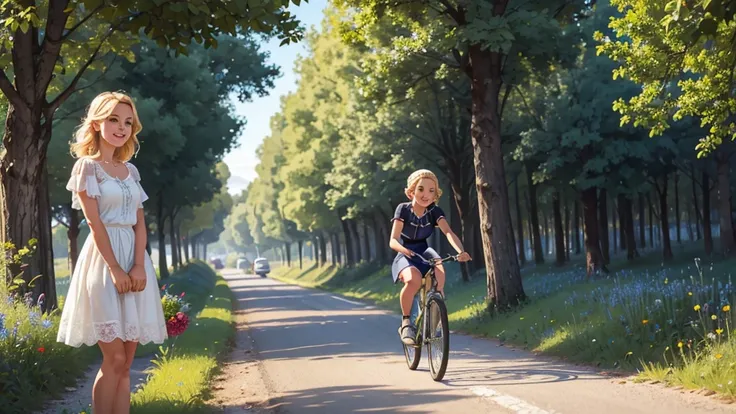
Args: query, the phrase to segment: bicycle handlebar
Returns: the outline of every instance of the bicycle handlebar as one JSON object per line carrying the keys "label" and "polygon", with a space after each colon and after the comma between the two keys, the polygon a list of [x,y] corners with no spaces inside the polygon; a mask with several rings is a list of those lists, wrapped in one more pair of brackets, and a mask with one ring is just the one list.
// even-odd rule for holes
{"label": "bicycle handlebar", "polygon": [[417,257],[425,263],[433,267],[434,267],[439,264],[448,261],[458,261],[458,259],[459,255],[448,255],[446,258],[442,259],[435,259],[429,260],[425,259],[422,255],[416,254],[413,256]]}

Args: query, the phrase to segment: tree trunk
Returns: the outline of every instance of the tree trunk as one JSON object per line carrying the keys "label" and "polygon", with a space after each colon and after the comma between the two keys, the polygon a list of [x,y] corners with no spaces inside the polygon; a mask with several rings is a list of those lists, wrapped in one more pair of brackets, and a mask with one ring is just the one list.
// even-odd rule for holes
{"label": "tree trunk", "polygon": [[283,245],[283,252],[284,254],[287,267],[291,267],[291,243],[289,242],[284,242]]}
{"label": "tree trunk", "polygon": [[654,248],[654,208],[649,194],[647,194],[648,211],[649,219],[649,231],[650,247]]}
{"label": "tree trunk", "polygon": [[42,168],[41,184],[38,190],[39,208],[39,215],[41,219],[39,223],[39,236],[37,253],[40,257],[43,268],[49,273],[43,273],[41,278],[36,280],[32,288],[34,298],[38,298],[42,293],[45,294],[45,299],[41,305],[41,311],[44,312],[55,309],[57,304],[53,250],[53,240],[51,224],[51,208],[48,184],[48,173],[47,166],[44,164]]}
{"label": "tree trunk", "polygon": [[364,248],[365,254],[365,260],[368,262],[372,260],[373,258],[370,247],[370,238],[369,234],[370,234],[368,227],[367,220],[363,219],[363,230],[364,240],[365,250]]}
{"label": "tree trunk", "polygon": [[599,235],[601,251],[604,263],[606,265],[610,263],[609,248],[608,220],[607,201],[607,193],[606,189],[600,189],[600,194],[598,199],[599,213],[598,221],[600,234]]}
{"label": "tree trunk", "polygon": [[302,270],[303,268],[303,240],[299,239],[297,243],[298,243],[298,249],[299,265],[299,269]]}
{"label": "tree trunk", "polygon": [[[482,44],[472,44],[469,49],[469,72],[471,72],[472,120],[471,134],[473,146],[480,225],[487,275],[487,297],[491,306],[499,310],[504,310],[520,304],[525,298],[512,229],[510,225],[511,219],[508,192],[501,141],[501,125],[499,100],[503,55],[483,48]],[[505,12],[506,1],[494,4],[494,15],[501,15]]]}
{"label": "tree trunk", "polygon": [[576,255],[581,253],[580,226],[580,203],[578,200],[574,200],[573,205],[573,228],[574,232],[573,239],[573,244],[574,252]]}
{"label": "tree trunk", "polygon": [[553,212],[555,240],[556,264],[562,266],[565,262],[565,244],[563,226],[560,202],[560,194],[558,190],[554,195],[553,206]]}
{"label": "tree trunk", "polygon": [[656,189],[659,196],[659,209],[663,252],[663,258],[666,262],[672,260],[673,256],[671,246],[668,216],[668,202],[667,198],[668,186],[668,177],[665,173],[662,178],[662,185],[657,184]]}
{"label": "tree trunk", "polygon": [[526,261],[526,257],[524,235],[524,229],[522,216],[522,212],[520,202],[518,180],[518,176],[514,183],[515,193],[515,204],[517,223],[518,241],[518,249],[517,249],[519,261],[522,266]]}
{"label": "tree trunk", "polygon": [[[325,234],[321,234],[317,237],[319,237],[319,248],[320,266],[325,266],[327,263],[327,243]],[[333,265],[335,264],[334,261],[334,255],[330,255],[333,256]]]}
{"label": "tree trunk", "polygon": [[384,239],[382,229],[381,223],[381,219],[379,214],[372,214],[373,224],[373,232],[374,242],[375,256],[376,260],[380,263],[385,263],[387,258],[386,257],[386,249],[385,247],[388,243],[388,241]]}
{"label": "tree trunk", "polygon": [[187,234],[182,241],[183,243],[183,248],[184,252],[185,262],[190,262],[190,258],[189,241],[189,237]]}
{"label": "tree trunk", "polygon": [[[450,225],[453,231],[461,241],[466,251],[469,247],[466,238],[466,222],[468,213],[466,205],[467,204],[462,194],[458,194],[458,187],[454,185],[451,187],[453,199],[450,203],[450,212],[451,220]],[[460,263],[461,279],[464,283],[470,281],[468,267],[467,263]]]}
{"label": "tree trunk", "polygon": [[703,232],[705,251],[706,255],[711,255],[713,251],[712,222],[711,224],[710,186],[710,180],[709,175],[706,170],[703,170],[702,177],[703,207]]}
{"label": "tree trunk", "polygon": [[586,275],[589,279],[591,275],[596,274],[601,271],[608,273],[603,257],[600,246],[598,217],[599,211],[598,212],[597,187],[592,187],[582,191],[584,237],[584,241],[586,250]]}
{"label": "tree trunk", "polygon": [[695,177],[695,170],[694,165],[691,164],[691,173],[692,179],[691,181],[692,185],[693,205],[695,220],[695,224],[696,240],[700,240],[702,238],[700,225],[701,223],[700,204],[698,200],[697,191],[697,187]]}
{"label": "tree trunk", "polygon": [[[618,197],[618,204],[619,202],[618,211],[619,224],[618,228],[620,248],[621,251],[627,250],[627,244],[626,225],[629,224],[625,221],[629,218],[626,215],[626,204],[625,197],[621,196],[622,197]],[[622,208],[621,202],[625,203]]]}
{"label": "tree trunk", "polygon": [[[2,146],[6,149],[0,161],[1,196],[0,198],[3,220],[0,244],[12,243],[16,251],[29,246],[31,240],[36,239],[35,252],[25,262],[29,265],[23,270],[18,266],[9,266],[8,279],[23,274],[23,279],[27,282],[38,275],[43,276],[34,283],[33,296],[34,302],[42,292],[46,297],[44,310],[52,310],[56,305],[55,283],[51,237],[46,233],[50,231],[50,209],[45,164],[50,131],[41,127],[41,104],[31,108],[24,104],[17,110],[11,101],[8,109]],[[32,82],[29,90],[24,91],[28,102],[32,104],[35,100]],[[16,78],[20,75],[16,69]],[[52,122],[47,119],[47,126]],[[41,211],[47,207],[49,211]]]}
{"label": "tree trunk", "polygon": [[622,238],[623,236],[626,240],[627,260],[633,260],[639,256],[636,247],[633,214],[632,210],[633,206],[633,201],[622,194],[618,194],[620,222],[620,226],[623,230]]}
{"label": "tree trunk", "polygon": [[208,244],[206,242],[202,244],[203,250],[203,258],[206,262],[207,256]]}
{"label": "tree trunk", "polygon": [[674,175],[674,191],[675,213],[676,239],[677,243],[680,244],[682,243],[681,234],[681,219],[680,214],[679,191],[679,175],[677,170],[675,170]]}
{"label": "tree trunk", "polygon": [[536,265],[544,263],[544,253],[541,240],[538,207],[536,190],[536,186],[532,180],[532,169],[527,163],[526,168],[528,189],[529,203],[530,208],[529,213],[532,231],[531,236],[533,244],[533,254]]}
{"label": "tree trunk", "polygon": [[181,229],[179,224],[176,228],[177,246],[178,250],[177,257],[179,262],[179,266],[182,267],[185,262],[183,262],[183,240],[181,236]]}
{"label": "tree trunk", "polygon": [[721,153],[716,154],[717,169],[718,199],[720,226],[720,234],[721,248],[724,256],[729,257],[736,254],[736,242],[734,238],[731,205],[730,172],[729,160],[727,154]]}
{"label": "tree trunk", "polygon": [[357,222],[355,219],[348,220],[348,222],[352,235],[353,233],[354,241],[355,254],[354,259],[355,259],[354,263],[359,264],[363,259],[364,255],[361,249],[362,248],[361,244],[361,240],[360,233],[358,229]]}
{"label": "tree trunk", "polygon": [[548,217],[546,209],[542,209],[543,211],[542,215],[543,217],[543,224],[544,246],[544,254],[545,256],[550,253],[551,248],[550,247],[550,241],[549,228]]}
{"label": "tree trunk", "polygon": [[646,248],[645,231],[645,216],[644,201],[644,197],[642,193],[638,193],[639,227],[639,236],[640,240],[639,244],[642,248]]}
{"label": "tree trunk", "polygon": [[619,237],[618,233],[623,231],[623,228],[619,225],[617,227],[617,215],[620,219],[620,206],[618,206],[614,205],[614,213],[610,216],[612,216],[612,224],[613,242],[613,246],[614,254],[617,254],[618,250],[618,241]]}
{"label": "tree trunk", "polygon": [[79,210],[73,209],[69,203],[64,207],[68,210],[69,222],[69,227],[67,233],[68,242],[69,260],[68,260],[70,272],[70,276],[73,275],[77,262],[79,254],[78,243],[78,239],[80,231],[80,227]]}
{"label": "tree trunk", "polygon": [[[166,255],[165,232],[165,220],[162,197],[162,193],[158,193],[157,229],[158,237],[159,261],[159,270],[160,278],[163,279],[169,277]],[[204,259],[207,260],[206,249],[206,244],[205,246],[205,252]]]}
{"label": "tree trunk", "polygon": [[338,248],[337,248],[339,241],[338,242],[338,237],[336,233],[332,233],[330,237],[331,257],[331,261],[333,266],[338,266],[341,262],[341,260],[338,254]]}
{"label": "tree trunk", "polygon": [[175,224],[175,216],[173,212],[170,215],[169,224],[169,228],[170,232],[169,233],[171,248],[171,257],[172,265],[175,271],[177,271],[179,267],[178,252],[178,244],[176,239]]}
{"label": "tree trunk", "polygon": [[569,204],[566,199],[564,203],[564,229],[565,237],[564,241],[566,262],[570,260],[571,241],[570,220],[570,211]]}
{"label": "tree trunk", "polygon": [[347,267],[352,267],[355,263],[353,251],[353,247],[351,231],[350,232],[349,224],[347,220],[341,220],[341,223],[345,239],[345,245],[346,249],[345,253],[346,257],[346,261],[345,262]]}

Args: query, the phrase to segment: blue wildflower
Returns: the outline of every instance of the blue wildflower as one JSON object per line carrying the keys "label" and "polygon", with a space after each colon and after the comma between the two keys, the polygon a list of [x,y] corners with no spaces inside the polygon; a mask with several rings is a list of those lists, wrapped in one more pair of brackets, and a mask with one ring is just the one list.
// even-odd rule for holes
{"label": "blue wildflower", "polygon": [[8,333],[7,329],[3,328],[0,328],[0,341],[4,341],[8,337]]}
{"label": "blue wildflower", "polygon": [[32,326],[37,326],[39,323],[40,318],[40,314],[39,313],[34,311],[30,311],[29,314],[29,319]]}
{"label": "blue wildflower", "polygon": [[45,319],[47,320],[43,320],[42,323],[43,328],[48,329],[52,327],[53,326],[53,322],[51,320]]}

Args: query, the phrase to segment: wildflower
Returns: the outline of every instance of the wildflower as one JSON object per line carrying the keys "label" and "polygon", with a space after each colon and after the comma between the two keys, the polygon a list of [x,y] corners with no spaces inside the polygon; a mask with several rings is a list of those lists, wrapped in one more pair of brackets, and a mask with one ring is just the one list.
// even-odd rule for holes
{"label": "wildflower", "polygon": [[39,347],[37,350],[38,352],[43,353],[45,352],[45,348],[43,347]]}
{"label": "wildflower", "polygon": [[42,327],[46,329],[48,329],[52,327],[53,326],[53,322],[50,320],[46,319],[42,321]]}
{"label": "wildflower", "polygon": [[694,294],[692,292],[688,292],[688,296],[692,296]]}
{"label": "wildflower", "polygon": [[677,343],[678,348],[683,348],[683,344],[684,345],[682,341],[678,341],[678,345]]}
{"label": "wildflower", "polygon": [[730,305],[726,305],[724,306],[723,307],[723,311],[725,312],[729,312],[731,310]]}
{"label": "wildflower", "polygon": [[723,329],[719,328],[715,330],[718,335],[721,335],[723,333]]}
{"label": "wildflower", "polygon": [[694,309],[696,312],[700,310],[701,308],[702,307],[698,304],[699,305],[695,305],[694,308]]}
{"label": "wildflower", "polygon": [[707,334],[707,337],[712,340],[715,340],[716,339],[716,335],[713,333],[711,332]]}
{"label": "wildflower", "polygon": [[38,325],[40,319],[40,315],[38,312],[32,311],[30,312],[29,313],[29,320],[32,326],[34,326]]}
{"label": "wildflower", "polygon": [[721,359],[723,356],[723,355],[719,353],[715,355],[716,360],[717,359]]}
{"label": "wildflower", "polygon": [[8,336],[8,332],[6,328],[0,328],[0,341],[4,341]]}
{"label": "wildflower", "polygon": [[711,317],[711,319],[715,321],[716,319],[717,321],[717,317],[714,313]]}
{"label": "wildflower", "polygon": [[648,324],[648,320],[647,319],[643,319],[645,320],[642,320],[642,324],[646,325]]}
{"label": "wildflower", "polygon": [[183,292],[180,294],[180,298],[183,298],[185,296],[185,292]]}

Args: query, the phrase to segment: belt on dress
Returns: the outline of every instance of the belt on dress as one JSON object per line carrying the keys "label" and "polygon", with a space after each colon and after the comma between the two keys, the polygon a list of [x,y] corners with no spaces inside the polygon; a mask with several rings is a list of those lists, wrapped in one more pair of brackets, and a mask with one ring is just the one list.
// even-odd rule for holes
{"label": "belt on dress", "polygon": [[132,224],[128,224],[110,223],[104,223],[102,224],[106,227],[121,228],[132,228],[133,226]]}

